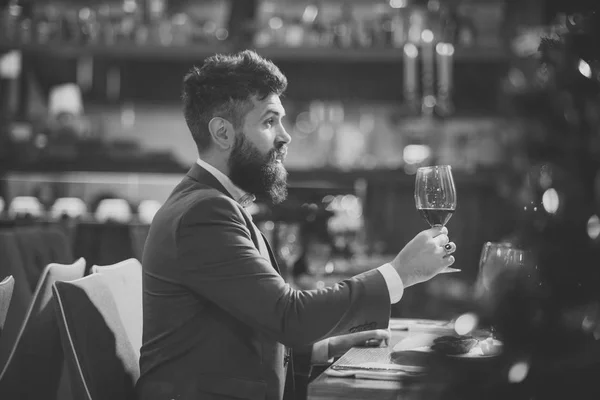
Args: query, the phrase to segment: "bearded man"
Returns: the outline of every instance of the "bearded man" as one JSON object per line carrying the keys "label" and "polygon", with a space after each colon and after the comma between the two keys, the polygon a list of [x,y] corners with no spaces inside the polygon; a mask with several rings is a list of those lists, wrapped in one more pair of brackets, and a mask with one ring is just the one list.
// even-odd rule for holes
{"label": "bearded man", "polygon": [[296,290],[283,281],[271,248],[245,209],[257,196],[275,203],[285,200],[287,174],[283,164],[291,138],[282,125],[285,114],[280,98],[287,85],[287,79],[274,64],[249,50],[233,55],[217,55],[206,59],[201,68],[193,68],[184,79],[183,98],[185,119],[199,152],[199,158],[153,219],[143,254],[143,342],[140,361],[141,376],[137,384],[138,397],[145,400],[248,399],[277,400],[294,397],[294,357],[316,363],[324,362],[370,339],[387,340],[391,304],[400,300],[405,287],[430,279],[454,262],[454,244],[449,242],[446,228],[433,228],[419,233],[387,264],[321,290]]}

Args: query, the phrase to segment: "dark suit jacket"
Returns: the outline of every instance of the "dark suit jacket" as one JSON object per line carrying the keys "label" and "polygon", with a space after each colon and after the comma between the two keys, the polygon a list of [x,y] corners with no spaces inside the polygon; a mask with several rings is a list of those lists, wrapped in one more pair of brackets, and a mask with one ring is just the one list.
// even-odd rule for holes
{"label": "dark suit jacket", "polygon": [[154,218],[143,253],[144,323],[140,363],[141,375],[137,385],[138,394],[141,399],[164,400],[228,399],[232,398],[280,400],[283,396],[287,364],[286,347],[304,347],[326,337],[363,330],[388,327],[391,300],[383,276],[375,269],[325,289],[302,291],[291,288],[282,278],[268,244],[247,213],[209,172],[195,164]]}

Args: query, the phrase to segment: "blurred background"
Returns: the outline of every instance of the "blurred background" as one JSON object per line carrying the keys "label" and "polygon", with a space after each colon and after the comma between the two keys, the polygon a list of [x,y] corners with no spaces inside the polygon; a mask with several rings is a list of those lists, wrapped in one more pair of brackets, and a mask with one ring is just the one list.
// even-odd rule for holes
{"label": "blurred background", "polygon": [[[458,247],[455,266],[462,270],[407,290],[402,301],[394,307],[392,316],[450,318],[467,307],[465,297],[475,283],[482,246],[485,241],[515,240],[528,227],[560,215],[568,221],[584,221],[573,229],[583,232],[584,241],[598,247],[600,224],[598,217],[598,153],[600,109],[597,92],[582,104],[561,88],[555,67],[538,51],[544,35],[554,37],[576,23],[551,0],[127,0],[102,1],[0,0],[0,189],[2,226],[53,224],[62,226],[72,242],[74,256],[85,256],[89,264],[111,264],[129,257],[140,258],[147,229],[154,213],[198,156],[179,105],[181,84],[185,72],[212,54],[251,48],[277,63],[290,82],[283,103],[287,113],[284,124],[293,138],[287,160],[290,187],[288,200],[277,207],[259,203],[251,210],[261,229],[270,239],[291,283],[300,288],[320,288],[388,261],[417,233],[428,227],[414,206],[415,170],[422,165],[449,164],[453,169],[459,204],[447,228]],[[598,65],[579,57],[570,77],[588,88],[600,78]],[[565,159],[586,162],[581,165],[561,164]],[[568,133],[585,128],[585,136]],[[574,286],[586,276],[578,273]]]}

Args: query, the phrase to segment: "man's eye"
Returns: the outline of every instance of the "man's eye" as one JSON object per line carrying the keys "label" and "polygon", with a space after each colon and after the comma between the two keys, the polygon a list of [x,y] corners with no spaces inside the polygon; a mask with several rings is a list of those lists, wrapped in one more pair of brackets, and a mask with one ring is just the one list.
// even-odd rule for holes
{"label": "man's eye", "polygon": [[266,124],[269,128],[270,127],[274,124],[274,120],[275,119],[271,118],[265,121],[265,126]]}

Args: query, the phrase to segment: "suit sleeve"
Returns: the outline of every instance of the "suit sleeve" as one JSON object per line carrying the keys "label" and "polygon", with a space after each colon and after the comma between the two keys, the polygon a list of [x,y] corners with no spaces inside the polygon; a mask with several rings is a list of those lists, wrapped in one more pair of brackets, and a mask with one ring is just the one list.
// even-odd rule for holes
{"label": "suit sleeve", "polygon": [[364,330],[383,328],[388,326],[390,311],[390,296],[384,279],[379,271],[372,270],[336,284],[331,287],[317,290],[296,290],[290,287],[275,270],[268,259],[264,258],[255,247],[240,210],[231,199],[223,197],[211,197],[200,200],[182,216],[176,233],[178,268],[181,283],[226,311],[239,320],[264,332],[282,344],[292,347],[302,347],[313,343],[325,337]]}

